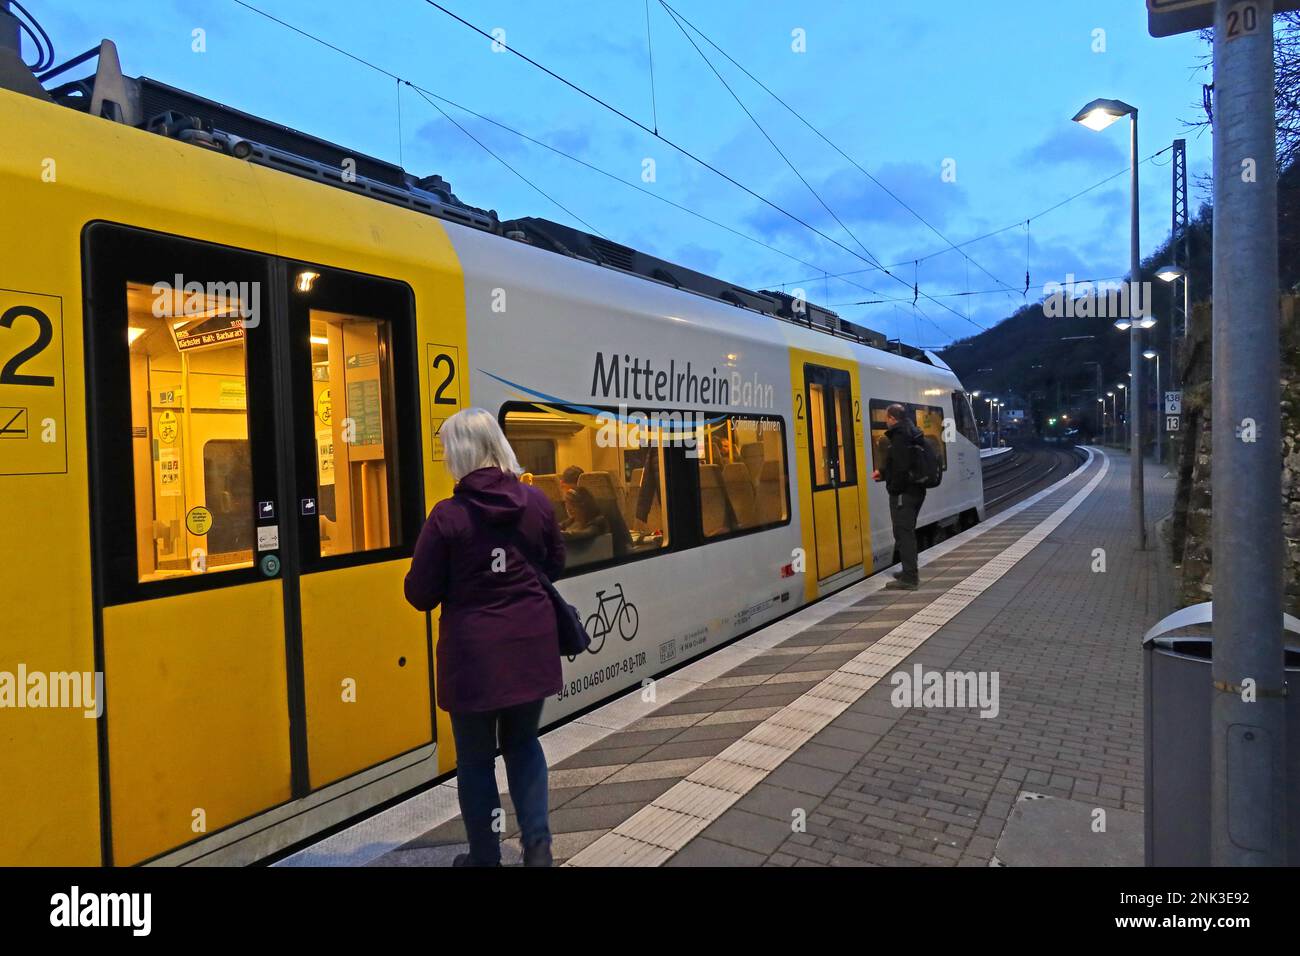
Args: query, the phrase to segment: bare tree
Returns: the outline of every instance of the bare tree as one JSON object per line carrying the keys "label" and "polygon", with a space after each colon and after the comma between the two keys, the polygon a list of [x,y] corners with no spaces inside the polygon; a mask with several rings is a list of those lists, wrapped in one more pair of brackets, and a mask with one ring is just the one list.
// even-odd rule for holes
{"label": "bare tree", "polygon": [[[1275,106],[1277,122],[1277,155],[1279,169],[1286,170],[1300,155],[1300,11],[1290,11],[1277,14],[1274,22],[1275,40]],[[1184,124],[1193,129],[1208,129],[1212,122],[1211,100],[1206,96],[1206,114],[1203,118]],[[1208,53],[1201,58],[1200,70],[1209,73],[1212,67],[1212,54]],[[1213,30],[1203,30],[1199,36],[1210,47],[1213,41]]]}

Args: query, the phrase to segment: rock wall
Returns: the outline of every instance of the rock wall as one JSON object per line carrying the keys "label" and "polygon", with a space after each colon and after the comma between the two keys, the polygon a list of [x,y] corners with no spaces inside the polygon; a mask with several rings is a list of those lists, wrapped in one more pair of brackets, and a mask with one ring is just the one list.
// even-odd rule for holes
{"label": "rock wall", "polygon": [[[1210,329],[1212,312],[1206,302],[1193,308],[1193,320],[1179,358],[1183,394],[1184,428],[1173,459],[1178,466],[1178,486],[1170,538],[1173,561],[1180,569],[1180,604],[1187,605],[1208,600],[1212,597],[1211,502],[1212,449]],[[1285,296],[1282,303],[1281,332],[1281,389],[1282,473],[1285,609],[1300,617],[1300,296]]]}

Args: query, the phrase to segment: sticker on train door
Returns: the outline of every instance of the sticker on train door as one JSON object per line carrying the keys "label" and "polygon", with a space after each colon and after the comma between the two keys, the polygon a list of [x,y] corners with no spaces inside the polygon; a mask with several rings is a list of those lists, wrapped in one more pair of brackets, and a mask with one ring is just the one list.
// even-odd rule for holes
{"label": "sticker on train door", "polygon": [[444,449],[439,433],[444,422],[462,408],[460,351],[457,346],[428,343],[427,351],[430,397],[430,416],[432,461],[443,461]]}
{"label": "sticker on train door", "polygon": [[0,475],[67,474],[66,417],[62,304],[60,297],[0,288]]}

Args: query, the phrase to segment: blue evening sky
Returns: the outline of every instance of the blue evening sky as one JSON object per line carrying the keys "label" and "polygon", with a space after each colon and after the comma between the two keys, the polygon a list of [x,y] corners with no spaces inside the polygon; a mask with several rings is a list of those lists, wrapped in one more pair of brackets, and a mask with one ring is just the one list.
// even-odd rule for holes
{"label": "blue evening sky", "polygon": [[[772,251],[450,108],[450,115],[573,214],[533,190],[411,91],[402,90],[400,137],[396,82],[227,0],[33,0],[28,6],[54,38],[60,61],[108,37],[117,43],[125,72],[151,77],[427,174],[441,173],[465,202],[497,210],[503,218],[536,215],[585,228],[577,216],[609,238],[752,288],[804,286],[810,299],[887,333],[932,346],[978,331],[963,316],[989,326],[1020,306],[1026,266],[1026,231],[1019,227],[965,248],[979,267],[952,251],[919,264],[919,286],[930,295],[1001,288],[979,265],[1016,293],[939,299],[961,315],[921,298],[922,318],[911,306],[912,260],[946,248],[945,243],[696,36],[742,100],[856,237],[855,241],[817,202],[714,76],[657,0],[648,2],[659,132],[848,247],[827,241],[623,120],[419,0],[247,0],[252,4],[418,84],[781,250]],[[1211,137],[1183,128],[1199,117],[1205,45],[1194,35],[1157,40],[1148,37],[1143,0],[806,0],[672,0],[673,6],[951,240],[958,243],[1029,217],[1128,165],[1127,121],[1095,134],[1069,121],[1093,97],[1119,98],[1140,107],[1143,157],[1186,135],[1192,178],[1209,172]],[[653,127],[645,0],[439,0],[484,30],[503,29],[508,44]],[[1030,226],[1031,301],[1051,279],[1122,276],[1128,265],[1128,180],[1125,174]],[[1143,255],[1167,236],[1171,219],[1169,152],[1141,170]],[[842,279],[819,276],[869,268],[862,245],[883,264],[902,263],[894,280],[876,270]],[[193,30],[205,30],[206,52],[192,51]],[[956,182],[943,181],[945,160],[955,160]],[[806,52],[792,51],[794,30],[803,30]],[[641,182],[646,159],[654,160],[654,182]],[[904,301],[872,305],[845,304],[882,297]],[[1193,207],[1206,198],[1194,184]]]}

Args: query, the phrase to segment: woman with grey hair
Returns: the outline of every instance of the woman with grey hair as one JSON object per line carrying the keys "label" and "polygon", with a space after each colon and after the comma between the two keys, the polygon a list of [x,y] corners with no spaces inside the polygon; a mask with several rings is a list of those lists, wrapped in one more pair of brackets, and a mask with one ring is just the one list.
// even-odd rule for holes
{"label": "woman with grey hair", "polygon": [[457,751],[458,798],[471,849],[455,859],[455,866],[499,866],[501,854],[496,822],[501,809],[495,775],[495,755],[499,746],[505,761],[509,790],[519,821],[525,866],[549,866],[552,862],[547,814],[547,765],[537,733],[544,699],[561,690],[561,671],[555,612],[537,569],[552,579],[564,570],[564,546],[551,503],[543,492],[519,481],[521,467],[494,417],[484,409],[468,408],[448,418],[440,431],[447,468],[456,482],[452,497],[436,504],[423,527],[405,583],[406,600],[422,612],[441,606],[436,657],[437,705],[449,712]]}

